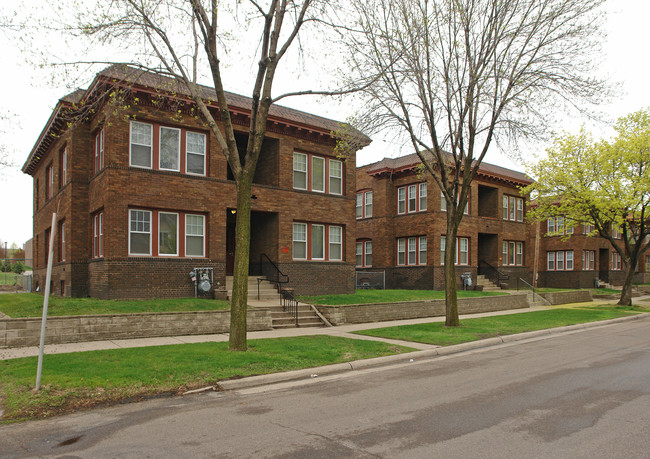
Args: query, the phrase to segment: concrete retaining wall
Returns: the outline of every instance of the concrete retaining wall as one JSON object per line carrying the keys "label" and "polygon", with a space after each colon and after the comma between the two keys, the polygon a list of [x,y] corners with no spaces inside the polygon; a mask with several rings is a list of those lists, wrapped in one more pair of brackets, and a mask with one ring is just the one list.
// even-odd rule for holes
{"label": "concrete retaining wall", "polygon": [[[229,331],[230,311],[199,311],[193,312],[149,313],[83,316],[48,317],[45,344],[57,344],[89,341],[203,334],[225,333]],[[41,318],[0,318],[0,347],[39,346]],[[247,323],[249,331],[269,330],[273,327],[270,311],[265,308],[248,309]]]}
{"label": "concrete retaining wall", "polygon": [[[319,305],[316,309],[334,325],[376,322],[405,319],[421,318],[445,315],[445,299],[439,300],[414,301],[395,303],[383,303],[328,306]],[[511,294],[513,295],[492,296],[458,299],[459,314],[466,314],[525,308],[529,307],[526,294]]]}
{"label": "concrete retaining wall", "polygon": [[555,305],[573,303],[589,302],[592,301],[592,296],[590,291],[586,290],[575,290],[573,291],[554,292],[544,293],[539,293],[540,297],[541,296],[551,303],[551,305]]}

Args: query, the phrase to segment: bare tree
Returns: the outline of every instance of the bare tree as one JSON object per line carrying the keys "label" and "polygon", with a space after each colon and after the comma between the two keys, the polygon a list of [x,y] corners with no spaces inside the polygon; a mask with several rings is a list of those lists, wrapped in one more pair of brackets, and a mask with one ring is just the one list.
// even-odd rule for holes
{"label": "bare tree", "polygon": [[[323,23],[333,3],[322,0],[249,0],[241,2],[221,2],[217,0],[115,0],[95,5],[90,9],[79,12],[68,30],[101,49],[112,48],[113,56],[121,50],[122,59],[89,59],[87,63],[123,63],[173,78],[195,103],[200,117],[211,130],[233,173],[237,191],[236,238],[229,346],[230,350],[247,350],[246,326],[250,237],[251,193],[253,179],[266,130],[269,109],[273,103],[290,95],[313,94],[332,94],[328,92],[298,91],[274,96],[271,92],[282,62],[292,48],[301,48],[297,38],[307,24],[318,25]],[[224,86],[224,62],[232,66],[250,67],[254,77],[251,97],[249,133],[245,154],[240,158]],[[214,86],[219,112],[214,114],[209,107],[211,101],[206,99],[198,82],[202,75],[208,75]],[[253,61],[245,62],[231,50],[241,42],[246,42]]]}
{"label": "bare tree", "polygon": [[603,83],[589,77],[592,66],[590,58],[597,50],[601,0],[402,0],[363,0],[355,3],[360,31],[349,38],[350,68],[357,71],[350,77],[364,80],[377,78],[377,82],[363,92],[367,103],[358,123],[367,132],[393,128],[417,152],[425,168],[439,186],[447,205],[445,265],[446,323],[450,327],[459,325],[454,260],[457,233],[467,201],[471,183],[493,141],[539,136],[543,132],[550,113],[564,105],[578,108],[577,102],[595,102],[604,89]]}

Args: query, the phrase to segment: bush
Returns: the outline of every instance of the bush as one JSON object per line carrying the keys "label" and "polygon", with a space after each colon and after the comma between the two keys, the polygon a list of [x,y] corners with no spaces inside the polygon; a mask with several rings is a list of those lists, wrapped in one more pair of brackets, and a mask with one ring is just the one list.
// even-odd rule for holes
{"label": "bush", "polygon": [[7,260],[3,260],[5,261],[0,261],[0,267],[2,272],[10,272],[12,271],[12,267],[10,262]]}
{"label": "bush", "polygon": [[18,261],[13,265],[12,270],[13,272],[17,274],[21,274],[25,271],[23,263],[19,261]]}

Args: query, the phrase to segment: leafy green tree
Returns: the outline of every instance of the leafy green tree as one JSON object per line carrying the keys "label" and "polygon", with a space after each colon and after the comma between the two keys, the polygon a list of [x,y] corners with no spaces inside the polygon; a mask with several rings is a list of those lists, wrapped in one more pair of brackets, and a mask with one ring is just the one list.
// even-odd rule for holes
{"label": "leafy green tree", "polygon": [[631,290],[636,267],[641,256],[648,247],[650,240],[650,109],[644,109],[620,118],[615,125],[616,136],[610,141],[595,141],[589,133],[583,129],[576,135],[566,134],[556,139],[552,147],[547,150],[547,158],[531,166],[530,173],[537,181],[522,192],[535,194],[537,206],[528,214],[533,218],[543,219],[555,216],[563,216],[574,224],[581,222],[594,224],[598,234],[609,241],[624,262],[625,278],[619,305],[632,305]]}
{"label": "leafy green tree", "polygon": [[17,261],[17,262],[13,264],[12,269],[13,272],[17,274],[21,274],[25,271],[23,263],[19,261]]}

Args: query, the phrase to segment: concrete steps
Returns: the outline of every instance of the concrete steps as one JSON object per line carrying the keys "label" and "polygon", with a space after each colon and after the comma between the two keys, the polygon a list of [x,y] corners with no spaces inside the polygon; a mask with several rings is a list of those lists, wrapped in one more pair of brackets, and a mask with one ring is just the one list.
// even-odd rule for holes
{"label": "concrete steps", "polygon": [[483,287],[483,291],[501,291],[501,288],[488,279],[483,275],[478,275],[476,284]]}
{"label": "concrete steps", "polygon": [[[280,295],[275,286],[275,285],[265,279],[259,282],[259,290],[258,287],[258,279],[262,278],[258,276],[248,276],[248,295],[249,299],[268,301],[277,301],[278,305],[280,302]],[[233,276],[226,276],[226,289],[228,293],[228,298],[232,297]]]}
{"label": "concrete steps", "polygon": [[[318,316],[312,309],[310,305],[299,304],[298,309],[298,323],[297,327],[303,328],[308,327],[323,327],[325,325]],[[296,320],[292,315],[284,311],[283,306],[270,306],[272,321],[272,325],[274,329],[292,328],[296,328]]]}

